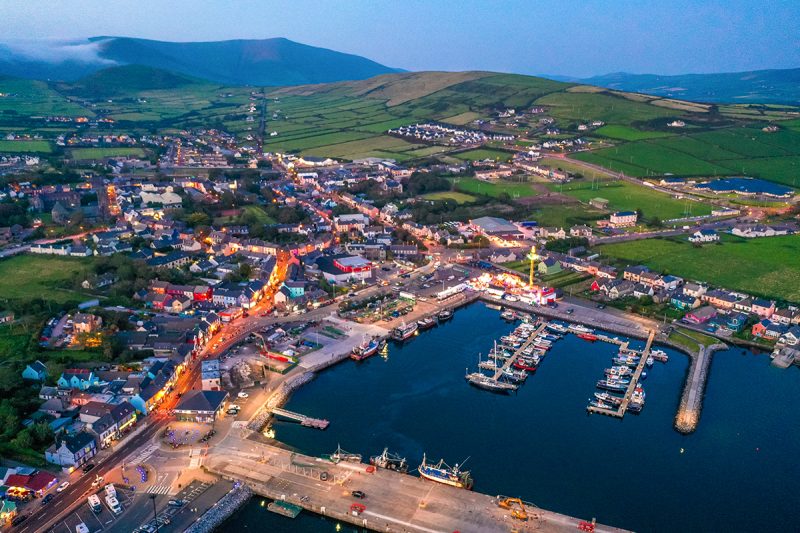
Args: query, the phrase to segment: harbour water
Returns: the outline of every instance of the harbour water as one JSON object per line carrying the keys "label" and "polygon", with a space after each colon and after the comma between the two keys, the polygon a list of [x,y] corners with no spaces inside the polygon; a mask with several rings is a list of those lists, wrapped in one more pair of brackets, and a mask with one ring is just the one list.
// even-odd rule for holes
{"label": "harbour water", "polygon": [[[538,369],[514,395],[500,396],[469,387],[463,378],[466,367],[475,368],[478,352],[486,354],[494,340],[514,329],[481,303],[459,311],[451,322],[415,337],[402,346],[391,345],[386,359],[376,356],[359,364],[346,362],[326,371],[293,395],[286,408],[332,421],[328,431],[318,432],[286,422],[275,425],[278,440],[309,454],[331,453],[339,444],[348,451],[368,455],[379,453],[385,447],[406,457],[414,468],[426,452],[430,459],[444,458],[449,464],[465,461],[475,480],[475,491],[518,496],[550,510],[639,531],[749,531],[793,529],[798,502],[796,482],[800,477],[800,411],[800,375],[795,367],[782,371],[769,366],[769,357],[733,348],[715,355],[698,432],[685,437],[673,430],[673,421],[688,363],[688,357],[669,349],[670,363],[655,363],[644,383],[648,399],[642,413],[619,420],[586,413],[586,403],[618,347],[600,342],[590,343],[570,335],[557,342]],[[305,513],[293,521],[268,512],[257,497],[224,525],[222,530],[320,531],[353,530]]]}

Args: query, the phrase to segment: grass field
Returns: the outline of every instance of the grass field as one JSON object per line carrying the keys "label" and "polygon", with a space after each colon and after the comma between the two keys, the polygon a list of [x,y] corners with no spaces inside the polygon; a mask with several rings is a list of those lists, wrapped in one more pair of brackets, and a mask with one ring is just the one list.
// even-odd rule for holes
{"label": "grass field", "polygon": [[144,157],[145,153],[143,149],[134,147],[110,147],[106,148],[75,148],[70,150],[71,157],[76,160],[86,160],[101,159],[111,157]]}
{"label": "grass field", "polygon": [[509,161],[512,155],[510,152],[500,150],[496,150],[488,148],[480,148],[452,154],[452,156],[465,161],[478,161],[486,159],[492,159],[502,161]]}
{"label": "grass field", "polygon": [[797,176],[800,169],[800,131],[786,129],[773,133],[766,133],[758,129],[740,127],[668,137],[635,141],[619,146],[575,154],[573,158],[599,165],[634,176],[658,175],[668,173],[684,176],[749,175],[793,186],[798,186]]}
{"label": "grass field", "polygon": [[567,121],[601,120],[607,123],[621,123],[626,124],[637,121],[644,121],[675,116],[682,114],[677,111],[651,105],[604,93],[563,92],[549,94],[537,100],[535,104],[548,106],[553,117]]}
{"label": "grass field", "polygon": [[51,144],[47,141],[43,140],[0,140],[0,153],[48,153],[52,152]]}
{"label": "grass field", "polygon": [[695,216],[711,214],[711,205],[685,200],[680,200],[673,198],[669,195],[649,188],[624,181],[595,181],[594,186],[591,181],[580,180],[561,185],[550,185],[551,190],[561,192],[585,202],[597,197],[609,199],[609,209],[614,211],[621,210],[642,210],[644,218],[658,217],[663,220],[679,218],[689,215]]}
{"label": "grass field", "polygon": [[437,201],[446,200],[453,200],[460,204],[468,203],[473,201],[477,198],[468,194],[454,191],[444,192],[429,193],[422,196],[425,199]]}
{"label": "grass field", "polygon": [[705,245],[698,248],[685,241],[662,239],[650,239],[623,243],[603,245],[598,248],[602,255],[614,258],[622,263],[633,264],[644,264],[660,272],[666,272],[692,280],[702,281],[717,286],[746,292],[750,294],[800,303],[800,235],[756,239],[744,239],[725,235],[722,244]]}
{"label": "grass field", "polygon": [[596,220],[608,215],[604,212],[582,204],[567,204],[563,205],[544,205],[536,209],[531,213],[530,218],[536,220],[540,226],[557,227],[569,228],[570,226],[578,224],[590,224]]}
{"label": "grass field", "polygon": [[455,178],[455,189],[459,192],[497,197],[502,194],[506,193],[513,198],[532,196],[537,194],[528,183],[511,183],[499,181],[494,183],[490,183],[473,178]]}
{"label": "grass field", "polygon": [[90,273],[92,259],[65,258],[31,255],[20,255],[6,259],[0,260],[0,299],[25,299],[40,298],[56,302],[63,302],[73,300],[81,301],[87,298],[86,294],[66,288],[75,277],[82,273]]}
{"label": "grass field", "polygon": [[628,141],[632,141],[655,138],[667,137],[673,135],[667,132],[651,131],[642,131],[629,126],[621,125],[606,125],[595,130],[595,134],[610,138]]}
{"label": "grass field", "polygon": [[260,224],[274,224],[275,220],[270,217],[264,209],[259,206],[255,205],[248,205],[242,208],[245,215],[252,217]]}

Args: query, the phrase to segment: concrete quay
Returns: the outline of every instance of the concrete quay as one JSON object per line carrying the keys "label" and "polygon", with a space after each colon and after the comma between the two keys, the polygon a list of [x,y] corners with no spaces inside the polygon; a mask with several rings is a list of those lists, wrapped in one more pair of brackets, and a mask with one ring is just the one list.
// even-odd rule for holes
{"label": "concrete quay", "polygon": [[719,350],[727,348],[727,345],[719,343],[708,347],[700,346],[699,353],[691,357],[691,361],[674,424],[675,429],[681,433],[686,434],[693,432],[696,428],[699,421],[703,397],[713,352]]}
{"label": "concrete quay", "polygon": [[[269,445],[232,437],[223,446],[211,451],[205,463],[206,470],[225,479],[242,481],[255,493],[270,499],[286,501],[309,511],[374,531],[448,533],[455,531],[480,533],[501,532],[565,532],[578,530],[580,519],[534,507],[526,508],[530,520],[523,522],[512,518],[509,511],[498,506],[495,498],[481,493],[455,488],[397,472],[380,469],[370,473],[366,464],[344,462],[337,464],[318,458],[303,455]],[[594,531],[608,533],[624,530],[597,524]],[[366,493],[366,499],[357,499],[350,494],[354,489]],[[362,512],[352,513],[351,504],[363,504],[366,509]]]}

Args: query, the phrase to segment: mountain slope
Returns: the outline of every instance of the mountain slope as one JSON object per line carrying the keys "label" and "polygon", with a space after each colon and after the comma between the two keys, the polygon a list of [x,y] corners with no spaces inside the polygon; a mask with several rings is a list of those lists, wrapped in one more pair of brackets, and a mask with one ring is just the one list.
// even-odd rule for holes
{"label": "mountain slope", "polygon": [[693,74],[666,76],[645,74],[614,73],[580,80],[582,83],[620,90],[694,101],[722,103],[761,103],[794,104],[800,103],[800,68],[792,69],[763,70],[747,72],[711,74]]}
{"label": "mountain slope", "polygon": [[359,56],[306,45],[281,38],[257,40],[237,40],[210,42],[170,42],[122,37],[94,37],[87,41],[66,43],[18,43],[0,44],[0,74],[29,78],[74,81],[109,66],[140,65],[205,79],[219,84],[240,85],[295,85],[366,79],[375,76],[399,71]]}
{"label": "mountain slope", "polygon": [[125,65],[127,66],[112,67],[95,72],[72,83],[59,84],[59,88],[70,94],[79,95],[83,97],[105,97],[161,89],[175,89],[201,83],[208,83],[205,81],[160,69],[137,65]]}

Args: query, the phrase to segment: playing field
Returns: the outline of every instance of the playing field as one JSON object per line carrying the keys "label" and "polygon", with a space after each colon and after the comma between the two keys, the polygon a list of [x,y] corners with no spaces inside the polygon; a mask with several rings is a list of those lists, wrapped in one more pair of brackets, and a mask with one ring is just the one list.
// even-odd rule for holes
{"label": "playing field", "polygon": [[468,203],[473,201],[477,198],[471,195],[454,191],[447,191],[443,192],[428,193],[422,196],[425,199],[437,201],[446,200],[453,200],[460,204]]}
{"label": "playing field", "polygon": [[678,200],[665,193],[624,181],[597,180],[593,182],[589,180],[578,180],[562,185],[550,185],[551,190],[558,191],[587,203],[591,199],[599,197],[609,200],[609,209],[615,211],[634,211],[641,208],[645,220],[653,217],[657,217],[662,220],[666,220],[690,216],[706,215],[711,213],[711,206],[690,200]]}
{"label": "playing field", "polygon": [[598,250],[604,256],[612,257],[626,264],[644,264],[655,270],[680,276],[692,280],[703,281],[718,287],[742,291],[754,295],[796,302],[800,302],[800,235],[754,239],[745,239],[725,235],[721,244],[708,244],[698,248],[687,241],[666,239],[651,239],[599,246]]}
{"label": "playing field", "polygon": [[20,255],[0,260],[0,299],[27,299],[40,298],[56,302],[63,302],[73,300],[81,301],[86,299],[87,295],[70,288],[71,282],[81,273],[90,273],[92,258],[66,258],[32,255]]}
{"label": "playing field", "polygon": [[454,178],[455,185],[455,189],[460,192],[496,197],[504,193],[514,198],[533,196],[537,194],[528,183],[511,183],[498,181],[498,182],[491,183],[473,178]]}
{"label": "playing field", "polygon": [[465,161],[479,161],[487,159],[490,159],[502,161],[507,161],[512,157],[512,153],[501,150],[495,150],[488,148],[478,148],[480,149],[468,150],[463,152],[453,153],[452,156]]}
{"label": "playing field", "polygon": [[50,143],[48,141],[40,140],[0,140],[0,153],[50,153],[52,150]]}
{"label": "playing field", "polygon": [[100,159],[112,157],[144,157],[145,153],[143,149],[134,147],[110,147],[106,148],[75,148],[70,150],[71,157],[76,160],[87,160]]}

